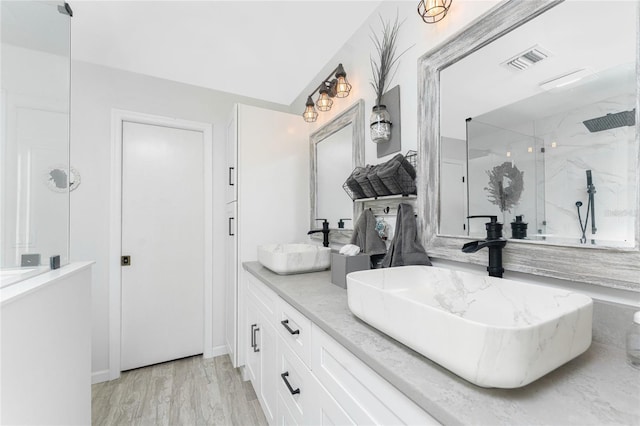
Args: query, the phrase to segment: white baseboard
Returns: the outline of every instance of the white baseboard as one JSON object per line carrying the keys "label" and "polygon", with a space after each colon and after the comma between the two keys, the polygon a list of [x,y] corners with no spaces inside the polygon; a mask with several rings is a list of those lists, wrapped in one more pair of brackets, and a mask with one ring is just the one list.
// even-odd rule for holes
{"label": "white baseboard", "polygon": [[[228,354],[227,346],[222,345],[211,348],[203,353],[203,358],[211,358]],[[94,384],[104,382],[111,380],[109,370],[100,370],[102,371],[92,372],[92,379],[91,383]],[[119,377],[119,375],[116,377],[115,378]]]}
{"label": "white baseboard", "polygon": [[242,380],[245,381],[249,381],[250,379],[250,377],[245,366],[240,366],[242,367],[238,367],[241,371]]}
{"label": "white baseboard", "polygon": [[91,379],[91,383],[94,384],[109,381],[110,379],[109,375],[109,371],[107,368],[106,370],[96,371],[97,372],[92,372]]}
{"label": "white baseboard", "polygon": [[204,352],[203,355],[204,358],[211,358],[223,355],[226,355],[228,352],[227,348],[225,345],[221,345],[209,349]]}

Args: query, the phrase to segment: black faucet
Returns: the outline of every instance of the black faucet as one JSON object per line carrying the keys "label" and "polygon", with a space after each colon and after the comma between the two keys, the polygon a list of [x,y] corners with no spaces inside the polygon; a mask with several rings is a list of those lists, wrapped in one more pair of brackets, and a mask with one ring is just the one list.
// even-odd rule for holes
{"label": "black faucet", "polygon": [[481,216],[468,216],[468,218],[488,218],[491,220],[485,224],[487,235],[485,240],[469,242],[463,245],[462,251],[466,253],[474,253],[483,248],[488,247],[489,251],[489,265],[487,269],[489,276],[503,278],[504,269],[502,266],[502,250],[506,245],[507,241],[502,236],[503,223],[497,222],[497,216]]}
{"label": "black faucet", "polygon": [[319,220],[323,221],[322,225],[322,229],[312,230],[308,231],[308,235],[319,232],[323,232],[323,246],[325,247],[329,247],[329,223],[327,219],[317,219],[315,220]]}

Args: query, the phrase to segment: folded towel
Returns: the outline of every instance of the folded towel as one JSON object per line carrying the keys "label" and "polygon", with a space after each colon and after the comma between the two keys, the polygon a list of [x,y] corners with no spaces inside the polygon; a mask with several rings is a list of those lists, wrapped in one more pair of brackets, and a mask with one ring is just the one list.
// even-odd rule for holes
{"label": "folded towel", "polygon": [[355,169],[352,174],[354,178],[360,186],[365,196],[370,198],[377,196],[372,186],[367,177],[368,174],[373,166],[368,165],[364,168],[360,167]]}
{"label": "folded towel", "polygon": [[352,192],[349,194],[353,200],[357,199],[366,198],[366,196],[364,193],[362,189],[356,180],[353,176],[353,174],[351,174],[347,179],[345,183],[350,191]]}
{"label": "folded towel", "polygon": [[409,265],[432,265],[424,249],[418,240],[417,229],[417,225],[412,206],[408,204],[401,203],[398,208],[394,238],[388,251],[382,262],[382,267],[389,267]]}
{"label": "folded towel", "polygon": [[350,243],[358,246],[365,253],[373,255],[386,253],[386,245],[379,235],[375,228],[376,222],[375,217],[370,209],[366,209],[360,216],[356,222],[354,228]]}
{"label": "folded towel", "polygon": [[378,174],[385,186],[391,190],[393,194],[400,194],[407,195],[416,193],[415,176],[413,178],[403,165],[405,163],[413,169],[413,167],[403,156],[401,161],[397,161],[400,155],[393,158],[379,167],[377,175]]}
{"label": "folded towel", "polygon": [[385,163],[380,164],[377,170],[377,176],[385,183],[386,187],[390,190],[392,194],[402,194],[402,187],[396,177],[397,174],[401,172],[405,174],[408,178],[408,175],[402,167],[400,162],[393,159]]}
{"label": "folded towel", "polygon": [[382,196],[391,195],[392,193],[384,184],[381,178],[378,176],[377,171],[382,165],[373,166],[367,175],[367,178],[371,184],[377,196]]}
{"label": "folded towel", "polygon": [[404,169],[405,169],[412,179],[415,179],[417,174],[416,173],[415,169],[411,163],[409,162],[405,156],[401,154],[398,154],[392,158],[391,161],[397,161],[401,163]]}

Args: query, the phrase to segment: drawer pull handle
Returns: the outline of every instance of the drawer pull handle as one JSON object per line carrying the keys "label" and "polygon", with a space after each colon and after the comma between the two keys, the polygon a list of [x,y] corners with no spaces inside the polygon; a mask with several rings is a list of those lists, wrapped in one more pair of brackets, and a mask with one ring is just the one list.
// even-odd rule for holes
{"label": "drawer pull handle", "polygon": [[229,167],[228,170],[229,170],[228,174],[229,180],[228,182],[229,186],[234,186],[234,184],[232,180],[232,171],[235,170],[235,167]]}
{"label": "drawer pull handle", "polygon": [[251,345],[253,349],[254,352],[258,352],[261,350],[257,347],[256,336],[256,332],[260,330],[260,328],[256,325],[258,324],[255,324],[251,325]]}
{"label": "drawer pull handle", "polygon": [[300,330],[293,330],[293,329],[289,327],[288,322],[289,324],[289,320],[288,319],[286,320],[281,321],[281,324],[286,328],[288,332],[292,335],[300,334]]}
{"label": "drawer pull handle", "polygon": [[236,219],[233,217],[229,217],[228,220],[228,235],[231,236],[235,236],[235,234],[233,230],[232,229],[232,221]]}
{"label": "drawer pull handle", "polygon": [[288,371],[284,373],[282,373],[281,376],[290,393],[293,395],[298,394],[300,394],[300,388],[294,389],[293,388],[287,379],[287,378],[289,375]]}

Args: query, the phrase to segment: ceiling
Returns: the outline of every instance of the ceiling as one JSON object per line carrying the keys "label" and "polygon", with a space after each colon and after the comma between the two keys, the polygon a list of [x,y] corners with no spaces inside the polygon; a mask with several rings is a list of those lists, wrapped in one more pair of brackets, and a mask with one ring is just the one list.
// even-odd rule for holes
{"label": "ceiling", "polygon": [[344,44],[375,10],[381,1],[315,1],[309,0],[279,1],[90,1],[68,0],[75,14],[72,20],[72,55],[73,59],[282,104],[290,105]]}
{"label": "ceiling", "polygon": [[[609,7],[603,9],[601,2],[577,1],[565,1],[443,70],[440,76],[441,87],[442,131],[447,136],[464,140],[466,130],[465,119],[469,117],[488,119],[491,111],[492,125],[509,128],[529,119],[537,119],[610,97],[634,88],[636,46],[637,2],[611,1]],[[536,46],[549,52],[549,57],[522,71],[510,69],[503,64],[517,55]],[[542,83],[560,81],[560,77],[584,69],[583,78],[565,86],[558,86],[545,92]],[[503,106],[516,105],[507,114]],[[619,80],[615,88],[611,86],[611,78]],[[576,88],[584,83],[590,83],[582,89]],[[537,107],[536,115],[531,115]],[[613,69],[621,66],[619,71]]]}

